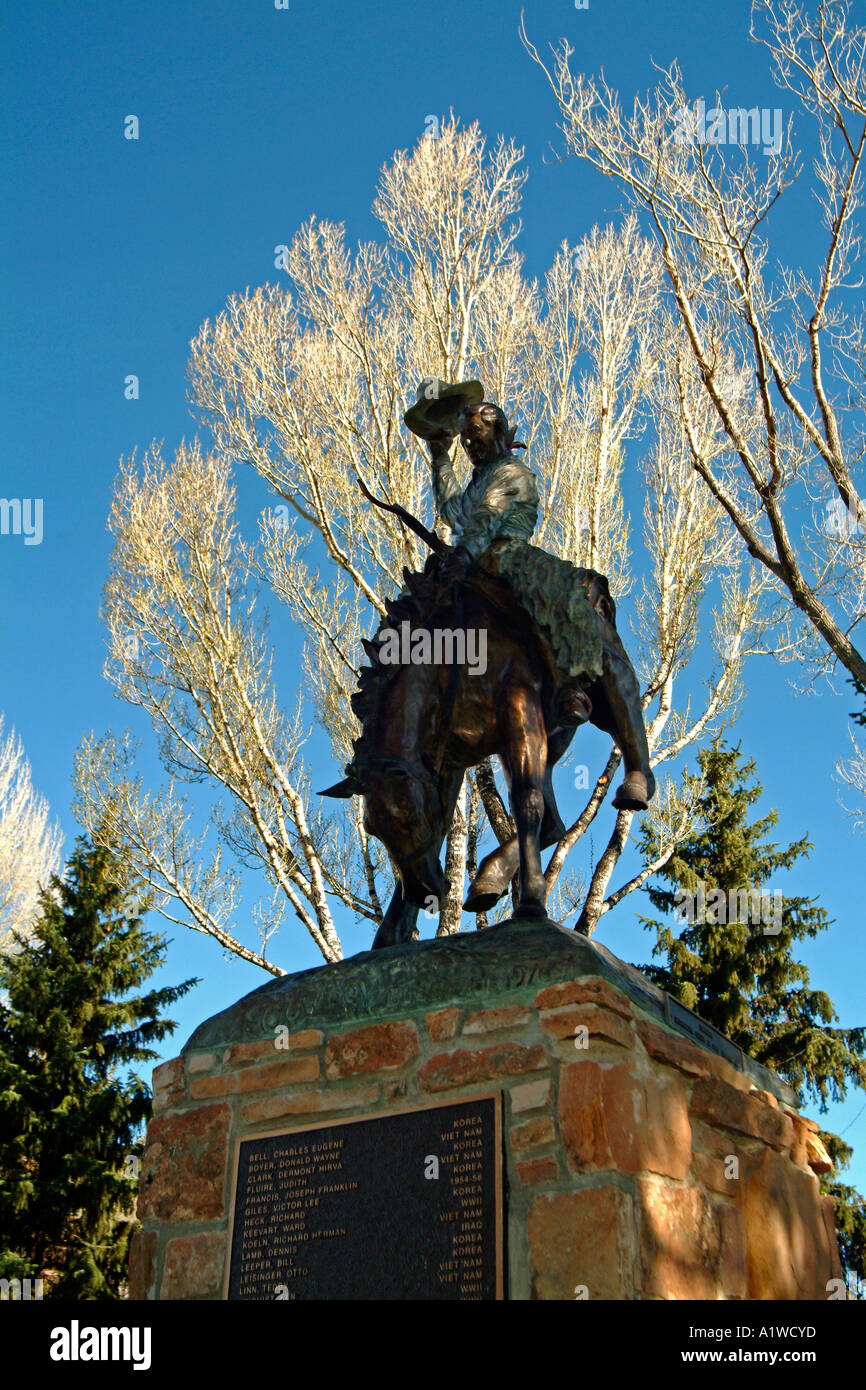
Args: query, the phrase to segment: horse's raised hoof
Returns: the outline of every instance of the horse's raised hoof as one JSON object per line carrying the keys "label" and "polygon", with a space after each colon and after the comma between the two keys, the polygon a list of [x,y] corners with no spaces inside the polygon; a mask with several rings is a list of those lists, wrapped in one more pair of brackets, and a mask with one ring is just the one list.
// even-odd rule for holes
{"label": "horse's raised hoof", "polygon": [[479,913],[491,910],[501,898],[503,893],[490,892],[470,892],[463,905],[464,910],[471,913]]}
{"label": "horse's raised hoof", "polygon": [[463,909],[470,913],[478,914],[491,910],[499,900],[502,895],[491,893],[481,893],[479,894],[471,894],[466,900],[463,905]]}
{"label": "horse's raised hoof", "polygon": [[619,810],[641,811],[646,810],[655,791],[655,779],[651,772],[648,776],[641,772],[629,772],[613,799],[613,806]]}
{"label": "horse's raised hoof", "polygon": [[474,913],[491,910],[509,889],[516,864],[508,854],[501,848],[485,858],[469,888],[468,894],[463,906],[466,911]]}

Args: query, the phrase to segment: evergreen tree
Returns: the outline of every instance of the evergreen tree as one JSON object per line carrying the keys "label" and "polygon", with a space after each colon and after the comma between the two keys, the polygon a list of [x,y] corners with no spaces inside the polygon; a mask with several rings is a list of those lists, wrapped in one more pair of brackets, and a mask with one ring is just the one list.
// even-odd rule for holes
{"label": "evergreen tree", "polygon": [[[858,1300],[866,1298],[866,1199],[854,1188],[826,1175],[820,1175],[821,1191],[831,1194],[834,1200],[835,1223],[841,1263],[847,1277],[850,1290]],[[853,1153],[852,1148],[839,1137],[823,1131],[821,1136],[837,1169],[843,1169],[848,1166]]]}
{"label": "evergreen tree", "polygon": [[116,863],[108,852],[79,839],[63,880],[54,875],[42,895],[31,940],[18,937],[15,949],[0,966],[0,1277],[43,1277],[48,1295],[82,1299],[122,1297],[129,1238],[132,1231],[142,1128],[151,1111],[148,1085],[126,1069],[159,1056],[152,1046],[177,1026],[160,1014],[198,982],[192,979],[174,987],[136,993],[165,958],[165,938],[144,931],[140,917],[129,906],[130,885],[121,886]]}
{"label": "evergreen tree", "polygon": [[[704,787],[698,798],[699,829],[679,846],[658,877],[669,885],[646,889],[655,909],[674,914],[679,933],[667,923],[642,917],[643,926],[657,934],[653,954],[665,963],[640,966],[648,977],[709,1022],[757,1060],[769,1066],[795,1089],[800,1106],[811,1096],[825,1112],[828,1100],[842,1100],[851,1084],[866,1087],[866,1028],[836,1028],[837,1014],[827,993],[811,988],[809,971],[793,954],[794,943],[826,931],[831,924],[816,899],[782,894],[774,880],[812,850],[806,837],[782,848],[766,839],[779,820],[775,809],[750,823],[748,814],[764,790],[755,778],[755,761],[741,762],[740,748],[726,748],[718,743],[698,755]],[[857,1284],[866,1276],[866,1203],[854,1189],[822,1176],[822,1189],[834,1195],[840,1251],[848,1279]],[[849,1163],[852,1149],[835,1135],[821,1134],[838,1167]],[[652,853],[650,831],[642,830],[643,852]],[[684,780],[694,791],[701,780],[686,773]]]}

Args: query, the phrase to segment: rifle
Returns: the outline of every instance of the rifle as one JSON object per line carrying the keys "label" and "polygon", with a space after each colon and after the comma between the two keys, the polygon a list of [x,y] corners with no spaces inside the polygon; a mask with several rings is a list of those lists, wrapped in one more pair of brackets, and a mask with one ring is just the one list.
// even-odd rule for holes
{"label": "rifle", "polygon": [[378,498],[370,492],[360,477],[355,477],[363,494],[373,505],[396,515],[401,522],[411,530],[435,553],[443,557],[450,553],[451,548],[427,528],[399,504],[390,504]]}
{"label": "rifle", "polygon": [[[374,496],[366,486],[361,478],[356,478],[363,494],[372,504],[397,516],[400,521],[411,530],[435,553],[443,558],[451,553],[451,548],[399,504],[390,504]],[[455,664],[450,669],[440,718],[439,745],[434,763],[434,770],[437,776],[441,769],[451,719],[455,705],[459,672]],[[455,626],[463,627],[463,604],[459,582],[454,586],[454,612]]]}

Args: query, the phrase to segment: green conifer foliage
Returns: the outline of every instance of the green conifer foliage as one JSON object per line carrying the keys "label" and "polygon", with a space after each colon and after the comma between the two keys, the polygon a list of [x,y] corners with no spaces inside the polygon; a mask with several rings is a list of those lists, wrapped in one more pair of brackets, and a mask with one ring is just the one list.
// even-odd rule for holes
{"label": "green conifer foliage", "polygon": [[[866,704],[864,704],[864,708],[852,711],[850,716],[856,723],[862,727],[866,727]],[[866,702],[866,687],[852,675],[847,683],[853,685],[856,694]]]}
{"label": "green conifer foliage", "polygon": [[134,1208],[143,1126],[150,1113],[150,1088],[128,1069],[159,1057],[153,1047],[177,1026],[161,1014],[198,982],[192,978],[175,987],[138,991],[164,960],[165,938],[146,932],[130,901],[131,886],[119,887],[117,867],[108,852],[79,839],[63,880],[55,876],[42,893],[34,936],[0,961],[0,1277],[43,1277],[45,1295],[79,1299],[123,1297],[128,1244],[134,1225]]}

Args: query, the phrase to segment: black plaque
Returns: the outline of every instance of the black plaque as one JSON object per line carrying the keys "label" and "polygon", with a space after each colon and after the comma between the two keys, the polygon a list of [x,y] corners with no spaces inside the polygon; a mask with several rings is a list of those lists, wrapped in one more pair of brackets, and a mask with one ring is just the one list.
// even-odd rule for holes
{"label": "black plaque", "polygon": [[464,1101],[255,1136],[238,1142],[226,1296],[230,1300],[491,1300],[503,1297],[503,1207],[501,1145],[501,1098],[498,1093]]}
{"label": "black plaque", "polygon": [[665,1012],[667,1021],[673,1026],[710,1050],[721,1056],[738,1069],[743,1068],[743,1056],[739,1048],[712,1026],[708,1024],[692,1011],[683,1006],[671,996],[665,995]]}

